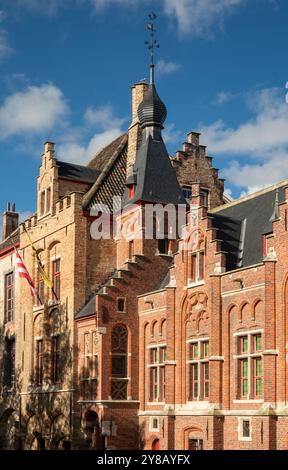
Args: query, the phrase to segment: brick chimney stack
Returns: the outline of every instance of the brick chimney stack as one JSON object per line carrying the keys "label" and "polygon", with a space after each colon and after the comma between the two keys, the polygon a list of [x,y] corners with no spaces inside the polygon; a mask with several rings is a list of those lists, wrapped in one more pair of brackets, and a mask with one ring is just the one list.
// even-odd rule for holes
{"label": "brick chimney stack", "polygon": [[127,168],[127,175],[130,175],[131,168],[135,161],[136,157],[136,153],[139,147],[141,140],[142,132],[140,128],[140,125],[137,114],[138,108],[144,97],[148,89],[148,84],[145,82],[141,82],[135,84],[132,88],[132,121],[128,133],[128,145]]}
{"label": "brick chimney stack", "polygon": [[19,213],[17,213],[15,207],[15,203],[12,204],[12,208],[10,202],[8,202],[7,205],[7,210],[4,212],[3,217],[2,239],[3,240],[5,240],[10,234],[14,232],[18,226],[19,224]]}

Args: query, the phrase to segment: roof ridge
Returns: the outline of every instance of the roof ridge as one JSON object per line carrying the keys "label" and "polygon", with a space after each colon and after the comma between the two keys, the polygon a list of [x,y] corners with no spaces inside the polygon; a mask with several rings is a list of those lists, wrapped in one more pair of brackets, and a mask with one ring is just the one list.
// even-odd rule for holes
{"label": "roof ridge", "polygon": [[223,210],[228,208],[242,203],[255,198],[262,195],[272,191],[278,188],[282,187],[286,185],[288,186],[288,179],[285,179],[275,184],[261,189],[255,192],[245,196],[243,196],[237,199],[230,202],[214,208],[209,210],[209,213],[216,213]]}

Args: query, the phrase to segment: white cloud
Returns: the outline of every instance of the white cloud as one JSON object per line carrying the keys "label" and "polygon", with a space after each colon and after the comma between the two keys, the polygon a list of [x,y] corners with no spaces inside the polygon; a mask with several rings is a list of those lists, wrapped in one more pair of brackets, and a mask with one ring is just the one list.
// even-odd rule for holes
{"label": "white cloud", "polygon": [[6,17],[6,13],[2,10],[0,10],[0,61],[7,57],[12,53],[12,49],[8,42],[7,33],[3,28],[1,25],[5,19]]}
{"label": "white cloud", "polygon": [[225,15],[233,13],[236,7],[245,3],[245,0],[168,0],[164,0],[164,12],[168,15],[174,17],[177,21],[181,33],[189,33],[195,36],[211,35],[211,27],[222,25]]}
{"label": "white cloud", "polygon": [[221,105],[229,102],[235,98],[239,97],[242,94],[220,91],[222,92],[218,92],[215,99],[215,104]]}
{"label": "white cloud", "polygon": [[166,144],[173,144],[181,142],[181,138],[183,140],[184,138],[183,133],[175,128],[175,124],[173,123],[166,125],[163,133],[163,139]]}
{"label": "white cloud", "polygon": [[285,101],[285,98],[278,89],[264,89],[255,95],[250,97],[249,107],[254,110],[255,116],[250,120],[240,125],[236,128],[228,128],[223,121],[219,120],[209,126],[203,127],[201,131],[205,136],[205,142],[211,152],[218,154],[235,154],[266,155],[275,150],[288,147],[288,134],[287,130],[288,122],[288,106]]}
{"label": "white cloud", "polygon": [[[54,15],[60,8],[87,5],[91,5],[94,10],[98,13],[104,9],[116,5],[124,8],[141,7],[143,10],[143,4],[147,4],[156,8],[158,5],[163,7],[164,14],[176,21],[180,33],[185,34],[187,33],[196,36],[211,36],[214,30],[222,26],[226,16],[235,12],[237,8],[249,2],[253,5],[252,0],[159,0],[152,2],[152,0],[14,0],[15,4],[19,9],[25,8],[39,12],[43,14]],[[8,6],[12,0],[2,0]],[[274,0],[262,0],[273,5]]]}
{"label": "white cloud", "polygon": [[90,125],[97,126],[101,129],[105,130],[113,128],[120,128],[126,120],[122,118],[116,117],[113,109],[111,105],[104,105],[106,106],[94,107],[96,108],[89,107],[85,112],[85,118]]}
{"label": "white cloud", "polygon": [[97,133],[91,138],[87,145],[81,142],[65,141],[59,144],[57,153],[57,157],[62,160],[81,164],[85,164],[92,158],[95,153],[103,148],[110,143],[120,135],[123,131],[119,128],[112,129]]}
{"label": "white cloud", "polygon": [[[84,164],[91,159],[95,153],[110,143],[125,131],[122,127],[127,118],[119,118],[111,105],[95,107],[88,107],[84,114],[84,118],[89,127],[86,125],[78,129],[78,132],[71,129],[64,135],[60,138],[57,154],[58,157],[63,160]],[[94,134],[90,135],[93,128]]]}
{"label": "white cloud", "polygon": [[[223,121],[218,121],[209,126],[201,128],[209,151],[215,154],[234,155],[234,160],[222,171],[222,175],[231,183],[241,188],[245,188],[245,193],[249,193],[288,177],[288,108],[283,91],[273,88],[265,89],[250,95],[247,103],[250,110],[253,114],[252,118],[235,128],[228,128]],[[240,156],[245,157],[245,163],[241,164]],[[248,162],[253,158],[253,163]]]}
{"label": "white cloud", "polygon": [[172,62],[166,61],[162,59],[161,59],[156,63],[156,67],[157,77],[161,77],[162,76],[171,74],[178,71],[182,66],[179,64]]}
{"label": "white cloud", "polygon": [[29,86],[23,91],[12,94],[7,97],[0,108],[0,138],[6,138],[13,135],[34,134],[51,130],[57,123],[62,123],[68,111],[68,108],[62,92],[52,84],[45,84],[40,86]]}

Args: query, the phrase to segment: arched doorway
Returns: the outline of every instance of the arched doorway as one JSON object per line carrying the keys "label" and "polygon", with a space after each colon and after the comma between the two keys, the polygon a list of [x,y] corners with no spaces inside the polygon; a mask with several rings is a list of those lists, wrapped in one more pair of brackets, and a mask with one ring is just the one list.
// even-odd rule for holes
{"label": "arched doorway", "polygon": [[90,449],[95,449],[99,450],[103,449],[103,438],[101,434],[101,430],[100,428],[98,416],[96,412],[92,410],[90,410],[85,414],[84,423],[84,427],[85,439]]}
{"label": "arched doorway", "polygon": [[198,450],[203,450],[203,433],[200,429],[194,428],[189,428],[184,430],[184,449],[187,450],[193,451]]}
{"label": "arched doorway", "polygon": [[16,433],[17,423],[17,417],[14,408],[9,408],[5,410],[0,419],[0,449],[7,450],[14,450],[18,448],[17,443]]}
{"label": "arched doorway", "polygon": [[156,451],[159,450],[160,450],[160,441],[157,437],[152,443],[152,450]]}

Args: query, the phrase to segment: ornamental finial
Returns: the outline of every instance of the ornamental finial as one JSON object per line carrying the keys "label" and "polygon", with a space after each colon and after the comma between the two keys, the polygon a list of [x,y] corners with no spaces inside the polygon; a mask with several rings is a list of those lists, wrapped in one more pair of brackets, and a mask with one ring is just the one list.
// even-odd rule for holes
{"label": "ornamental finial", "polygon": [[155,13],[153,12],[148,15],[149,21],[147,25],[147,28],[150,33],[150,40],[145,42],[148,46],[149,51],[150,49],[150,56],[151,60],[150,65],[150,84],[154,84],[154,70],[155,66],[154,61],[154,52],[155,48],[159,48],[160,47],[156,39],[155,38],[155,32],[156,32],[154,23],[157,17]]}

